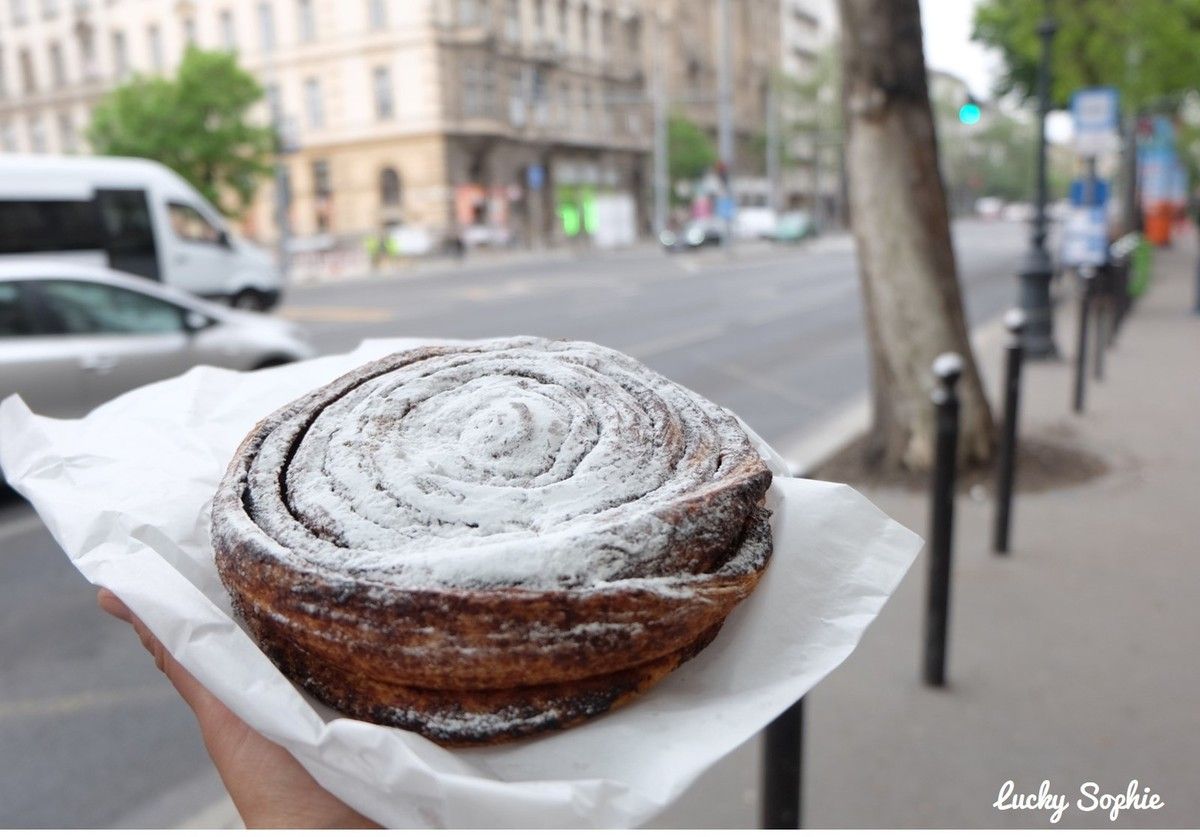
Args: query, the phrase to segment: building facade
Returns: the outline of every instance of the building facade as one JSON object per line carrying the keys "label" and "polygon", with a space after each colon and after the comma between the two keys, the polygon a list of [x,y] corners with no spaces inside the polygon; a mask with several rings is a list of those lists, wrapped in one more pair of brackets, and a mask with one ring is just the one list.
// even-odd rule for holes
{"label": "building facade", "polygon": [[[300,241],[357,237],[398,225],[425,229],[438,237],[475,226],[534,242],[585,233],[594,226],[597,197],[620,196],[642,218],[650,137],[643,83],[641,10],[634,0],[0,0],[0,152],[85,153],[84,133],[91,109],[105,92],[135,74],[171,74],[188,46],[232,51],[268,92],[258,119],[277,118],[287,151],[283,157],[290,232]],[[263,240],[276,239],[276,188],[268,183],[241,222],[246,233]]]}

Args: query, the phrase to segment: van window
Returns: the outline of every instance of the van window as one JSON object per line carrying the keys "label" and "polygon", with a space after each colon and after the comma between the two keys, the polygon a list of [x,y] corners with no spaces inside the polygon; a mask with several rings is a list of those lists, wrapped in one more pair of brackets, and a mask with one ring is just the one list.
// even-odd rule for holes
{"label": "van window", "polygon": [[42,200],[2,200],[0,204],[0,253],[56,252],[103,249],[103,237],[95,204],[90,201]]}
{"label": "van window", "polygon": [[21,336],[29,333],[29,326],[23,306],[20,285],[15,282],[0,282],[0,338]]}
{"label": "van window", "polygon": [[175,305],[137,292],[98,283],[66,280],[55,280],[34,283],[40,304],[41,334],[148,334],[178,332],[183,330],[183,311]]}
{"label": "van window", "polygon": [[190,205],[178,202],[169,202],[168,206],[172,230],[179,239],[187,241],[211,244],[221,244],[221,232],[208,221],[194,208]]}

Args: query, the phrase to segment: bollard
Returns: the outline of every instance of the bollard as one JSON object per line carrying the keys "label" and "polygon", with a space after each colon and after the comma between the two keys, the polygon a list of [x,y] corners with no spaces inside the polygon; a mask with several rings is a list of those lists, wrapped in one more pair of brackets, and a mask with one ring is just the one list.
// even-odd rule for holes
{"label": "bollard", "polygon": [[1092,307],[1096,333],[1094,343],[1093,378],[1097,381],[1103,381],[1104,375],[1104,357],[1108,342],[1109,320],[1111,308],[1110,279],[1107,267],[1102,267],[1095,280],[1096,287],[1093,294]]}
{"label": "bollard", "polygon": [[1073,408],[1075,413],[1083,413],[1084,407],[1086,372],[1086,359],[1088,347],[1088,326],[1089,312],[1092,294],[1092,284],[1095,277],[1095,269],[1090,267],[1083,267],[1078,271],[1081,284],[1078,321],[1076,360]]}
{"label": "bollard", "polygon": [[1021,337],[1025,326],[1024,313],[1019,309],[1012,309],[1005,315],[1005,324],[1009,332],[1006,348],[1005,384],[1004,395],[1004,422],[997,461],[996,506],[993,545],[994,552],[1001,555],[1008,553],[1012,498],[1017,454],[1017,433],[1021,370],[1023,357]]}
{"label": "bollard", "polygon": [[935,458],[931,485],[932,493],[929,544],[929,575],[925,617],[924,680],[927,685],[942,686],[945,682],[946,655],[957,445],[959,417],[959,402],[955,389],[963,367],[962,358],[953,352],[939,355],[933,365],[933,372],[938,381],[932,397],[936,412]]}
{"label": "bollard", "polygon": [[763,754],[763,793],[760,817],[762,829],[798,829],[802,825],[802,775],[804,698],[800,699],[771,723],[766,730]]}

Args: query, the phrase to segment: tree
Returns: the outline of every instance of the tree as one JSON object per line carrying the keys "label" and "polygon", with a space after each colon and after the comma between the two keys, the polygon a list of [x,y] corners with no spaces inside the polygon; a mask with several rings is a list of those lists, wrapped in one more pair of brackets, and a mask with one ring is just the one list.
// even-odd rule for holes
{"label": "tree", "polygon": [[[1086,86],[1111,85],[1119,90],[1123,107],[1136,110],[1154,103],[1162,98],[1195,88],[1200,77],[1200,0],[1076,0],[1055,4],[1052,12],[1058,27],[1052,56],[1053,102],[1063,107],[1074,90]],[[1036,27],[1046,16],[1046,0],[984,0],[976,9],[972,38],[998,50],[1004,63],[998,93],[1014,92],[1025,99],[1035,95],[1040,46]]]}
{"label": "tree", "polygon": [[273,129],[253,123],[247,115],[264,94],[254,76],[239,68],[232,53],[188,49],[174,78],[138,77],[110,92],[94,109],[87,139],[97,154],[140,157],[156,160],[175,170],[224,212],[237,215],[251,202],[259,179],[271,171],[270,160],[276,146]]}
{"label": "tree", "polygon": [[671,184],[681,181],[693,181],[703,176],[717,161],[717,155],[712,142],[708,135],[701,127],[682,116],[674,115],[668,119],[668,167]]}
{"label": "tree", "polygon": [[871,359],[873,420],[867,448],[870,460],[877,465],[921,471],[931,467],[934,426],[931,365],[937,354],[953,350],[964,358],[964,373],[958,389],[963,402],[959,454],[960,462],[987,462],[993,451],[993,423],[969,342],[958,282],[925,69],[918,0],[838,0],[842,25],[842,89],[851,222],[857,249]]}

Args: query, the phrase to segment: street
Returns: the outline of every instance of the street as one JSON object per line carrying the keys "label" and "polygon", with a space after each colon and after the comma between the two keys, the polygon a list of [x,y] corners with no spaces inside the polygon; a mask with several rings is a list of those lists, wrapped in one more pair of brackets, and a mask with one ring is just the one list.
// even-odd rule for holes
{"label": "street", "polygon": [[[466,263],[458,268],[292,289],[279,313],[306,326],[322,352],[347,351],[365,337],[404,336],[463,338],[528,334],[591,340],[619,349],[734,411],[786,455],[807,431],[854,403],[867,387],[867,362],[852,241],[833,236],[794,250],[747,244],[732,257],[718,249],[672,256],[646,248],[608,254]],[[0,778],[0,823],[7,827],[104,827],[119,824],[167,827],[186,819],[217,790],[191,715],[156,670],[128,627],[98,612],[92,591],[24,505],[8,498],[0,511],[0,749],[9,765]],[[955,224],[955,244],[969,318],[974,325],[997,315],[1016,298],[1015,271],[1025,245],[1026,226],[1007,222],[962,221]]]}

